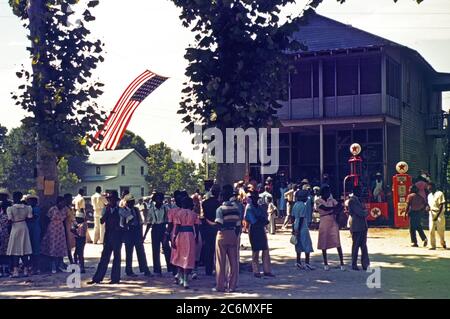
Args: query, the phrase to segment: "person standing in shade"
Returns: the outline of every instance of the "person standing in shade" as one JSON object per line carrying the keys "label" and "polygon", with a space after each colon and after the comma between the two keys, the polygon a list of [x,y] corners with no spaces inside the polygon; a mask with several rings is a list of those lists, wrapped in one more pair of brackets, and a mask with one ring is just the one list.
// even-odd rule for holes
{"label": "person standing in shade", "polygon": [[340,267],[344,272],[345,268],[343,257],[343,254],[340,241],[339,227],[335,217],[337,211],[339,211],[340,207],[337,201],[332,197],[329,185],[323,185],[321,188],[321,195],[315,203],[315,205],[320,215],[319,233],[318,240],[318,249],[322,251],[324,266],[324,270],[328,271],[329,269],[327,254],[327,249],[337,248],[340,261]]}
{"label": "person standing in shade", "polygon": [[160,252],[161,246],[163,250],[168,272],[173,272],[172,265],[170,262],[171,250],[168,239],[165,235],[168,222],[168,216],[169,206],[163,203],[164,199],[164,193],[158,192],[153,195],[151,204],[149,204],[147,224],[147,229],[151,228],[152,257],[153,261],[153,272],[158,276],[162,276],[162,273],[160,257]]}
{"label": "person standing in shade", "polygon": [[136,251],[140,272],[147,276],[151,276],[151,273],[148,267],[143,240],[143,232],[141,216],[137,207],[135,207],[135,199],[131,194],[127,194],[122,200],[126,202],[126,206],[119,209],[119,214],[122,216],[126,216],[126,222],[124,235],[124,239],[126,254],[126,272],[127,276],[134,277],[138,276],[133,271],[132,265],[134,248]]}
{"label": "person standing in shade", "polygon": [[361,262],[363,270],[367,270],[370,264],[370,263],[367,245],[367,238],[368,228],[367,219],[368,213],[360,200],[361,192],[361,188],[359,185],[353,188],[353,193],[348,202],[349,215],[352,217],[350,231],[352,235],[352,270],[358,271],[359,269],[357,265],[358,253],[361,249]]}
{"label": "person standing in shade", "polygon": [[12,206],[12,204],[9,200],[9,194],[8,190],[4,189],[0,189],[0,268],[0,277],[6,276],[9,271],[10,263],[10,256],[7,256],[7,252],[9,239],[10,235],[10,223],[8,219],[7,210],[8,207]]}
{"label": "person standing in shade", "polygon": [[299,189],[298,185],[294,184],[290,185],[290,189],[284,194],[284,198],[286,199],[287,204],[287,208],[286,215],[282,228],[283,229],[285,230],[291,222],[292,208],[294,204],[295,194],[298,190]]}
{"label": "person standing in shade", "polygon": [[445,206],[446,200],[444,195],[442,191],[439,191],[434,183],[429,183],[428,189],[429,193],[428,196],[429,216],[429,220],[430,242],[431,246],[430,250],[436,250],[436,230],[437,230],[440,240],[442,247],[446,250],[445,233],[446,222],[445,217]]}
{"label": "person standing in shade", "polygon": [[250,196],[250,202],[246,208],[245,218],[249,224],[249,237],[252,249],[252,268],[254,276],[258,278],[262,278],[259,268],[259,255],[262,250],[262,257],[264,276],[270,277],[274,277],[271,271],[271,266],[267,235],[265,229],[266,225],[269,223],[268,220],[267,212],[261,208],[258,202],[259,196],[257,192],[253,192]]}
{"label": "person standing in shade", "polygon": [[33,218],[27,220],[27,224],[29,232],[32,249],[31,264],[33,274],[40,274],[39,265],[39,259],[41,251],[41,220],[40,222],[41,210],[38,204],[38,197],[35,195],[29,195],[25,198],[27,203],[32,209]]}
{"label": "person standing in shade", "polygon": [[423,242],[423,246],[425,247],[428,245],[428,241],[422,226],[421,220],[425,213],[426,212],[427,202],[421,195],[419,195],[417,186],[413,185],[410,188],[410,193],[407,198],[407,204],[406,213],[410,220],[410,233],[411,243],[412,247],[418,247],[416,232],[418,232],[420,237]]}
{"label": "person standing in shade", "polygon": [[[216,264],[216,286],[212,291],[219,292],[226,292],[224,291],[232,292],[236,291],[239,274],[239,257],[238,252],[239,238],[241,231],[241,213],[236,205],[232,202],[228,200],[233,197],[233,187],[230,185],[225,185],[222,190],[221,197],[223,199],[223,203],[216,209],[216,217],[214,221],[217,225],[218,229],[215,245],[216,252],[215,256]],[[227,262],[229,266],[229,271],[227,275]]]}
{"label": "person standing in shade", "polygon": [[[202,237],[205,243],[204,248],[203,246],[204,252],[203,257],[204,255],[205,274],[208,276],[212,276],[214,267],[214,259],[217,231],[216,223],[215,222],[217,209],[221,205],[218,198],[220,194],[220,185],[213,185],[210,191],[211,196],[202,203],[203,217],[203,232]],[[228,199],[234,195],[232,193],[231,195]]]}
{"label": "person standing in shade", "polygon": [[105,232],[104,224],[101,224],[100,221],[104,209],[107,204],[107,201],[103,195],[101,194],[102,190],[100,186],[97,186],[95,192],[91,197],[91,205],[93,206],[94,214],[94,237],[93,244],[103,244],[104,230]]}
{"label": "person standing in shade", "polygon": [[[310,254],[314,251],[313,248],[308,226],[308,209],[307,203],[310,199],[309,196],[309,192],[305,190],[302,190],[296,193],[296,202],[293,207],[292,211],[292,215],[294,219],[293,229],[293,233],[297,238],[297,243],[295,246],[297,258],[296,267],[300,269],[311,270],[315,270],[310,264]],[[301,259],[301,253],[305,253],[305,264],[302,264]]]}
{"label": "person standing in shade", "polygon": [[284,216],[285,218],[286,210],[286,199],[284,196],[284,195],[288,190],[286,183],[284,181],[280,183],[279,192],[280,196],[278,200],[278,206],[279,216],[283,218]]}
{"label": "person standing in shade", "polygon": [[[68,251],[67,254],[70,264],[73,264],[73,255],[72,253],[76,245],[75,237],[71,230],[72,225],[75,220],[75,216],[77,211],[82,212],[86,211],[83,209],[75,209],[76,205],[75,204],[75,200],[79,201],[78,202],[77,206],[81,208],[84,203],[84,198],[81,196],[77,196],[74,200],[70,193],[63,195],[66,202],[67,212],[67,216],[64,222],[64,228],[66,232],[66,238]],[[61,259],[61,263],[64,269],[68,268]]]}
{"label": "person standing in shade", "polygon": [[267,202],[267,211],[269,218],[269,233],[273,235],[277,234],[276,233],[276,218],[278,210],[277,209],[273,202],[272,197],[268,197],[266,198]]}
{"label": "person standing in shade", "polygon": [[76,244],[74,255],[74,263],[80,265],[80,273],[85,273],[84,252],[86,241],[87,224],[84,213],[77,212],[75,219],[71,228],[72,233],[73,233],[75,238]]}
{"label": "person standing in shade", "polygon": [[91,281],[87,283],[91,285],[102,282],[105,276],[112,254],[114,254],[113,264],[111,274],[111,279],[110,284],[120,284],[121,262],[121,254],[123,235],[123,230],[120,226],[120,219],[118,203],[120,199],[116,190],[106,196],[108,203],[103,212],[100,222],[105,225],[105,233],[102,252],[99,264],[98,264],[97,269]]}
{"label": "person standing in shade", "polygon": [[7,213],[8,219],[12,224],[12,226],[8,243],[7,255],[10,256],[13,269],[12,277],[15,278],[19,277],[19,261],[21,258],[24,268],[24,276],[29,276],[31,272],[30,265],[30,256],[32,253],[32,248],[26,221],[33,217],[32,208],[22,203],[23,194],[19,192],[15,192],[13,195],[13,205],[7,208]]}
{"label": "person standing in shade", "polygon": [[64,227],[66,218],[67,220],[68,210],[64,197],[58,197],[57,200],[56,206],[54,206],[48,211],[47,216],[49,218],[50,222],[41,243],[41,254],[50,257],[52,261],[52,273],[60,272],[64,272],[62,261],[68,252],[66,236],[66,232]]}

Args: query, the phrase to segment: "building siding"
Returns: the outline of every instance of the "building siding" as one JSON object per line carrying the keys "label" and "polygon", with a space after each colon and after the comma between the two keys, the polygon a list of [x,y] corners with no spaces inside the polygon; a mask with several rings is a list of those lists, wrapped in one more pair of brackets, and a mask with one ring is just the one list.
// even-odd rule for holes
{"label": "building siding", "polygon": [[[120,162],[118,164],[110,165],[101,165],[89,164],[86,169],[85,177],[90,176],[88,177],[96,176],[96,167],[101,166],[101,176],[116,176],[113,178],[108,180],[91,182],[83,181],[83,175],[81,178],[82,182],[77,185],[77,189],[85,187],[88,195],[94,194],[96,186],[101,186],[103,191],[112,190],[120,191],[120,187],[129,187],[132,195],[138,198],[142,197],[141,189],[143,188],[144,192],[144,196],[148,195],[149,191],[148,185],[146,180],[147,168],[147,163],[135,152],[133,152]],[[121,175],[121,166],[125,166],[125,175]],[[144,175],[141,175],[141,167],[144,167]]]}

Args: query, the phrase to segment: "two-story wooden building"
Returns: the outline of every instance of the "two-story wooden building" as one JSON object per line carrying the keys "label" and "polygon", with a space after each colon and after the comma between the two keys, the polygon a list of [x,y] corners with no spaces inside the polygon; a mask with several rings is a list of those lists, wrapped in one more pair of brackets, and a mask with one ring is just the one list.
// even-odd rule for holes
{"label": "two-story wooden building", "polygon": [[[307,46],[309,50],[295,54],[297,72],[290,76],[289,99],[278,113],[282,123],[280,143],[280,170],[295,181],[305,178],[318,182],[323,174],[328,174],[333,188],[342,192],[342,181],[349,172],[349,146],[355,142],[362,144],[362,157],[364,161],[363,181],[367,183],[378,172],[382,173],[388,185],[395,170],[395,164],[402,159],[410,165],[410,172],[414,177],[421,170],[427,170],[436,181],[442,173],[443,148],[441,138],[445,137],[442,108],[442,91],[450,91],[450,74],[437,72],[417,51],[402,45],[317,14],[312,14],[307,25],[301,27],[295,38]],[[254,169],[252,174],[259,174]]]}
{"label": "two-story wooden building", "polygon": [[134,197],[139,198],[148,195],[148,184],[146,180],[148,169],[146,160],[134,149],[124,149],[126,150],[102,151],[92,152],[84,165],[80,176],[81,182],[77,185],[77,189],[84,188],[87,195],[92,195],[95,191],[96,186],[102,187],[103,191],[107,192],[115,190],[121,194],[127,189]]}

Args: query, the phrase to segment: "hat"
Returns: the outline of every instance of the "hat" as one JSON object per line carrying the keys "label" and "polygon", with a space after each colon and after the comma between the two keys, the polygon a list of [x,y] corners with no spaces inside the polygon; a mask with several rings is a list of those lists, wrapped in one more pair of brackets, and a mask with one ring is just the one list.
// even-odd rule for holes
{"label": "hat", "polygon": [[134,196],[130,194],[127,195],[123,197],[123,201],[128,202],[135,200]]}
{"label": "hat", "polygon": [[9,191],[5,188],[0,188],[0,194],[1,194],[5,195],[10,196],[10,195]]}
{"label": "hat", "polygon": [[309,180],[305,178],[306,179],[304,179],[300,182],[303,184],[309,184]]}
{"label": "hat", "polygon": [[377,171],[376,176],[382,176],[382,175],[379,171],[378,173]]}
{"label": "hat", "polygon": [[236,183],[241,186],[244,185],[244,181],[241,180]]}
{"label": "hat", "polygon": [[320,191],[320,187],[318,186],[316,186],[312,188],[314,189],[312,190],[316,191]]}
{"label": "hat", "polygon": [[40,198],[36,195],[32,194],[28,194],[27,196],[26,194],[26,200],[34,199],[38,200]]}
{"label": "hat", "polygon": [[302,186],[302,190],[307,190],[311,189],[311,186],[309,184],[305,184]]}
{"label": "hat", "polygon": [[85,213],[81,211],[77,211],[75,215],[76,218],[83,218],[84,220],[85,216]]}

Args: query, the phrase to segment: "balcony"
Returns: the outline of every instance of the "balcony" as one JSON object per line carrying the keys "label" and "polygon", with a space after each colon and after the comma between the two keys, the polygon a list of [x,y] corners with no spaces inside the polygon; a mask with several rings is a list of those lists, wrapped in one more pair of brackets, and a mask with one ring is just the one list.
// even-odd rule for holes
{"label": "balcony", "polygon": [[428,115],[425,119],[425,122],[426,134],[437,138],[441,138],[446,136],[449,122],[449,114],[445,112],[440,112],[442,113],[436,113]]}
{"label": "balcony", "polygon": [[382,115],[388,115],[396,119],[401,118],[401,109],[399,100],[390,96],[385,95],[386,112],[384,114],[382,110],[382,94],[363,94],[361,95],[337,96],[323,98],[323,116],[320,115],[320,103],[319,98],[295,99],[291,101],[292,107],[289,111],[289,102],[282,102],[283,107],[278,110],[278,117],[282,120],[297,120],[325,118],[356,117],[365,116]]}

